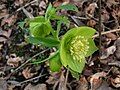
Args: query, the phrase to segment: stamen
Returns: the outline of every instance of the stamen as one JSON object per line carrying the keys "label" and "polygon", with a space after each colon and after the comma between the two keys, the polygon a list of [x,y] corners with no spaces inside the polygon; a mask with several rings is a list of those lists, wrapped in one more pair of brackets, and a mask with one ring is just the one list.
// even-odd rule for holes
{"label": "stamen", "polygon": [[70,53],[72,57],[74,60],[79,60],[77,61],[81,62],[81,60],[85,58],[85,54],[86,55],[89,48],[88,44],[90,43],[86,40],[88,39],[86,39],[82,36],[77,36],[73,38],[70,43]]}

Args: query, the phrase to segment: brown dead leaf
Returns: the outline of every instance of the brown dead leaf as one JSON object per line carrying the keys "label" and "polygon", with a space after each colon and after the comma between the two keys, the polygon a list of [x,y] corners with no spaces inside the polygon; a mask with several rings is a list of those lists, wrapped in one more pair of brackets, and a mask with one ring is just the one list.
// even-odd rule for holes
{"label": "brown dead leaf", "polygon": [[14,2],[15,6],[19,6],[23,4],[24,0],[15,0]]}
{"label": "brown dead leaf", "polygon": [[52,72],[50,78],[49,76],[49,80],[48,78],[46,82],[49,84],[54,84],[59,80],[61,73],[62,72]]}
{"label": "brown dead leaf", "polygon": [[112,7],[110,6],[115,5],[119,2],[116,2],[116,0],[107,0],[106,4],[107,4],[108,7]]}
{"label": "brown dead leaf", "polygon": [[58,1],[54,1],[53,4],[54,7],[58,7],[58,6],[67,4],[71,1],[69,0],[56,0]]}
{"label": "brown dead leaf", "polygon": [[95,90],[101,85],[102,81],[102,77],[104,77],[108,74],[104,72],[99,72],[91,76],[90,80],[91,90]]}
{"label": "brown dead leaf", "polygon": [[81,77],[78,83],[78,87],[77,85],[76,90],[88,90],[88,83],[85,77]]}
{"label": "brown dead leaf", "polygon": [[18,67],[20,62],[22,61],[22,58],[16,56],[16,54],[11,54],[7,61],[7,64],[13,67]]}
{"label": "brown dead leaf", "polygon": [[110,17],[108,12],[104,9],[105,10],[102,10],[101,18],[103,22],[104,22],[108,21]]}
{"label": "brown dead leaf", "polygon": [[103,82],[99,88],[96,90],[117,90],[115,89],[111,89],[113,88],[109,87],[109,84],[105,81],[103,81]]}
{"label": "brown dead leaf", "polygon": [[26,68],[22,71],[23,76],[27,79],[32,77],[37,73],[31,73],[31,69],[29,69],[28,67]]}
{"label": "brown dead leaf", "polygon": [[40,10],[39,15],[44,15],[45,14],[45,10],[43,9],[46,9],[47,5],[45,2],[46,1],[41,1],[39,4],[39,8]]}
{"label": "brown dead leaf", "polygon": [[94,14],[95,8],[99,8],[98,7],[96,3],[91,3],[86,9],[86,14],[90,14],[90,15],[94,16]]}
{"label": "brown dead leaf", "polygon": [[87,23],[88,26],[93,27],[96,25],[96,21],[94,20],[89,20]]}
{"label": "brown dead leaf", "polygon": [[4,9],[0,10],[0,19],[4,17],[9,15],[8,12],[8,10],[7,9]]}
{"label": "brown dead leaf", "polygon": [[115,43],[116,47],[116,51],[115,54],[118,60],[119,58],[120,60],[120,38],[118,38]]}
{"label": "brown dead leaf", "polygon": [[116,40],[117,38],[117,36],[113,33],[108,33],[106,34],[107,38],[108,38],[112,40]]}
{"label": "brown dead leaf", "polygon": [[39,8],[41,9],[43,9],[41,8],[46,9],[47,5],[46,5],[45,1],[41,1],[39,5]]}
{"label": "brown dead leaf", "polygon": [[9,17],[6,17],[2,20],[1,25],[2,26],[6,23],[8,23],[9,26],[13,25],[16,21],[17,17],[17,12],[16,14],[11,16],[12,17],[7,18]]}
{"label": "brown dead leaf", "polygon": [[65,84],[65,80],[64,73],[62,71],[59,82],[58,90],[68,90]]}
{"label": "brown dead leaf", "polygon": [[113,46],[108,47],[108,48],[103,51],[102,50],[102,54],[100,58],[101,59],[105,59],[109,57],[109,55],[113,54],[116,50],[116,46],[113,45]]}
{"label": "brown dead leaf", "polygon": [[46,84],[38,84],[35,86],[34,86],[30,84],[29,84],[23,89],[26,90],[47,90]]}
{"label": "brown dead leaf", "polygon": [[7,82],[2,78],[0,78],[0,90],[7,90]]}
{"label": "brown dead leaf", "polygon": [[10,29],[7,31],[0,30],[0,35],[2,35],[8,38],[10,37],[12,30]]}
{"label": "brown dead leaf", "polygon": [[111,78],[111,83],[114,87],[119,88],[120,86],[120,75],[117,75],[117,77],[115,79]]}

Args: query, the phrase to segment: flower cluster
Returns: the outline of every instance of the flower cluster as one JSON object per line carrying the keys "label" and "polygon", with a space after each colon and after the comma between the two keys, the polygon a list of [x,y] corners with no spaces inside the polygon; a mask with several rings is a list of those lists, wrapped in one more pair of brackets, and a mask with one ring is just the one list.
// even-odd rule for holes
{"label": "flower cluster", "polygon": [[85,57],[85,55],[86,55],[89,48],[89,43],[87,39],[85,38],[83,37],[85,36],[77,36],[73,38],[70,43],[70,53],[73,59],[73,60],[77,60],[81,62],[81,59],[82,61]]}

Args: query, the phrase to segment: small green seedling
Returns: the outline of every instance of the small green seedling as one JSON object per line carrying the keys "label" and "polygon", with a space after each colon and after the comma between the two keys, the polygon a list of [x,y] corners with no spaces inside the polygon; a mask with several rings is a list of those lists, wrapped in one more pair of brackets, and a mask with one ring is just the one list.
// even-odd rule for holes
{"label": "small green seedling", "polygon": [[[31,19],[29,24],[30,26],[30,35],[28,38],[28,40],[30,43],[37,44],[37,45],[40,44],[50,47],[56,47],[56,49],[58,49],[56,53],[46,59],[45,60],[45,61],[49,59],[50,68],[52,72],[60,71],[61,67],[63,66],[70,70],[72,74],[75,78],[79,78],[76,76],[79,75],[82,71],[84,67],[86,62],[85,58],[93,54],[97,49],[97,48],[95,45],[93,39],[92,41],[92,36],[95,34],[96,30],[92,28],[84,26],[82,27],[77,27],[69,30],[66,34],[62,36],[62,39],[58,37],[60,29],[61,29],[61,24],[63,23],[67,25],[68,25],[69,21],[67,17],[63,16],[58,16],[56,12],[61,9],[63,9],[77,11],[77,8],[73,5],[63,5],[57,8],[52,7],[52,6],[50,3],[46,11],[45,16],[41,16],[35,17],[32,21]],[[57,26],[57,30],[54,30],[52,27],[50,20],[57,20],[58,24]]]}

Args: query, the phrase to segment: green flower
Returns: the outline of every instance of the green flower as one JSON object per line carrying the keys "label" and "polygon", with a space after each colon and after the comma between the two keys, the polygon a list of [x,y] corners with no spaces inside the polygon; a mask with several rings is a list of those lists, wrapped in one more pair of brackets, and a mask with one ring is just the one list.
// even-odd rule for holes
{"label": "green flower", "polygon": [[96,31],[95,30],[95,29],[88,27],[87,27],[83,26],[85,27],[80,27],[74,28],[68,31],[63,37],[61,41],[60,52],[60,56],[62,64],[66,67],[67,67],[76,72],[81,73],[85,65],[85,57],[87,57],[94,53],[97,49],[97,47],[95,45],[93,39],[92,41],[92,37]]}

